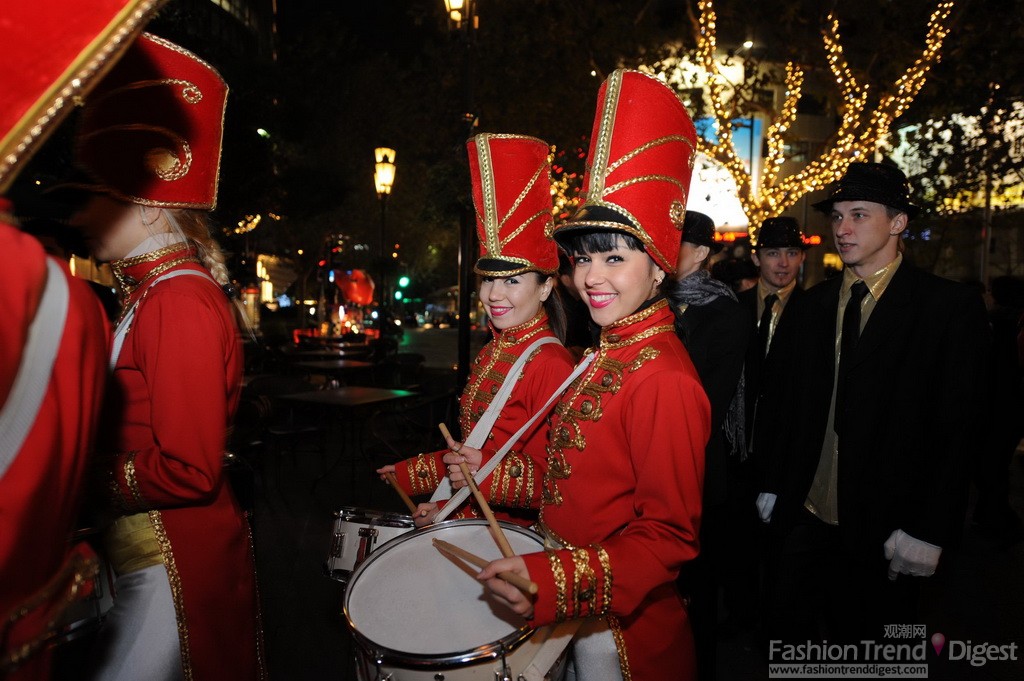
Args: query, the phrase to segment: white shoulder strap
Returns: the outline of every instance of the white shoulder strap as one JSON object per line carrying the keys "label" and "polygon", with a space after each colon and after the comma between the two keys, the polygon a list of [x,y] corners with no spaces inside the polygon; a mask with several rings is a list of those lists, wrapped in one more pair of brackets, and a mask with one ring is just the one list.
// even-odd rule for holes
{"label": "white shoulder strap", "polygon": [[[473,476],[478,485],[484,481],[493,471],[508,452],[529,429],[538,418],[547,414],[555,401],[577,377],[583,374],[596,357],[596,352],[592,352],[583,358],[573,371],[531,418],[498,449],[494,456],[485,463],[481,467]],[[470,491],[468,486],[457,491],[435,517],[434,522],[440,522],[446,518],[468,498]],[[442,484],[451,485],[446,476]]]}
{"label": "white shoulder strap", "polygon": [[[115,330],[109,363],[109,370],[113,372],[137,309],[143,297],[139,298],[120,322]],[[207,273],[195,270],[184,269],[174,271],[163,275],[157,278],[148,285],[147,291],[159,282],[184,275],[192,275],[201,277],[206,279],[219,288],[219,284]]]}
{"label": "white shoulder strap", "polygon": [[37,312],[30,326],[24,351],[12,389],[0,412],[0,480],[17,455],[36,420],[44,397],[47,391],[66,322],[69,300],[68,284],[60,265],[47,257],[47,279]]}
{"label": "white shoulder strap", "polygon": [[[535,341],[520,355],[512,366],[498,391],[494,396],[491,402],[466,439],[465,444],[473,448],[479,449],[485,444],[494,424],[504,408],[524,368],[526,363],[536,350],[546,344],[559,342],[554,336],[545,336]],[[431,498],[431,502],[449,498],[452,492],[448,478],[444,476]]]}

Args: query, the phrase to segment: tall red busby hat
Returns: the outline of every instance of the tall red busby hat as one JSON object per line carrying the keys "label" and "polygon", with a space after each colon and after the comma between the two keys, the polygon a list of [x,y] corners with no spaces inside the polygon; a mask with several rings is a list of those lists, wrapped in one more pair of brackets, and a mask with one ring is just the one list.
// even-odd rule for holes
{"label": "tall red busby hat", "polygon": [[30,2],[4,2],[0,24],[0,43],[4,50],[4,64],[0,79],[0,191],[5,190],[34,152],[74,107],[75,103],[89,91],[126,50],[154,13],[166,0],[34,0]]}
{"label": "tall red busby hat", "polygon": [[696,132],[690,116],[674,91],[658,80],[641,72],[620,69],[612,73],[599,90],[597,115],[594,124],[584,182],[584,202],[573,217],[555,228],[555,236],[577,230],[612,230],[628,233],[640,240],[652,259],[666,272],[675,272],[696,146]]}
{"label": "tall red busby hat", "polygon": [[225,106],[228,88],[216,70],[194,54],[170,42],[150,34],[143,34],[87,99],[76,141],[76,162],[96,184],[91,189],[105,192],[131,202],[159,207],[213,209],[216,203]]}
{"label": "tall red busby hat", "polygon": [[552,208],[549,151],[547,143],[535,138],[519,135],[479,134],[467,142],[473,197],[481,253],[474,269],[479,274],[486,276],[510,276],[527,271],[536,271],[549,274],[558,270],[557,246],[548,236],[552,219]]}

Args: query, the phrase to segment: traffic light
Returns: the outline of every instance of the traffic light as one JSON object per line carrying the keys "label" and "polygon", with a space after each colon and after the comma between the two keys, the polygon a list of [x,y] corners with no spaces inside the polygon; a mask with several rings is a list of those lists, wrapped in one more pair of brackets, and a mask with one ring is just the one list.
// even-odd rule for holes
{"label": "traffic light", "polygon": [[401,276],[398,281],[398,286],[401,288],[408,286],[410,282],[409,276]]}

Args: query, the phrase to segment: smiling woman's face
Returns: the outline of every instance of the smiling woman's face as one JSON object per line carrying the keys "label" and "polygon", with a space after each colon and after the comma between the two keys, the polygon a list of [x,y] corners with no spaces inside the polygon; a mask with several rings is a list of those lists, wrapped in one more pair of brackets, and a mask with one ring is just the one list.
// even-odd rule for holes
{"label": "smiling woman's face", "polygon": [[644,251],[632,250],[625,245],[621,237],[616,237],[613,249],[605,252],[581,253],[573,256],[574,269],[573,276],[574,285],[587,305],[593,320],[603,328],[633,313],[647,300],[655,295],[659,283],[664,277],[664,273]]}
{"label": "smiling woman's face", "polygon": [[522,274],[503,278],[484,277],[481,284],[479,296],[494,327],[500,330],[512,328],[527,322],[538,314],[542,304],[550,294],[553,283],[552,277],[543,277],[534,272],[527,272]]}

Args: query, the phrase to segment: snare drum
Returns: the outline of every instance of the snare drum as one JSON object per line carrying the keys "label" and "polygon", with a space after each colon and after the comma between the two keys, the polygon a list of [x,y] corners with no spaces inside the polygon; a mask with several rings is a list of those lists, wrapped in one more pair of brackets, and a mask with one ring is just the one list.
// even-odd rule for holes
{"label": "snare drum", "polygon": [[342,582],[347,582],[353,570],[357,567],[377,548],[390,540],[415,529],[414,522],[411,516],[352,507],[343,507],[334,514],[334,524],[328,556],[325,562],[325,571],[328,576]]}
{"label": "snare drum", "polygon": [[[485,520],[453,520],[427,527],[394,540],[370,556],[351,576],[344,602],[345,615],[356,642],[357,678],[361,681],[453,681],[515,679],[529,666],[551,628],[531,629],[524,619],[499,602],[475,577],[478,569],[446,556],[432,545],[433,538],[442,539],[490,561],[502,557]],[[504,522],[500,523],[516,555],[543,550],[542,537],[525,528]]]}

